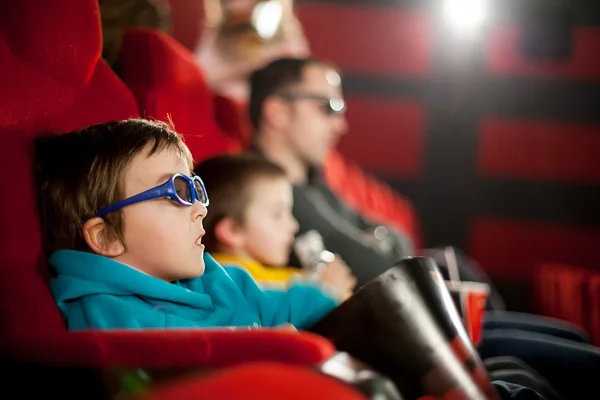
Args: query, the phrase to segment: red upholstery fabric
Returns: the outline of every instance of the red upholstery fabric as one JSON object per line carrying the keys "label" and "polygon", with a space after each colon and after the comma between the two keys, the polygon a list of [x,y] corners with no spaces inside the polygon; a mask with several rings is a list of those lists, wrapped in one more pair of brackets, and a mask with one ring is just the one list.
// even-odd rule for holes
{"label": "red upholstery fabric", "polygon": [[478,214],[470,221],[467,248],[467,253],[481,265],[485,266],[485,270],[492,279],[517,282],[530,282],[537,266],[550,262],[571,265],[592,269],[596,268],[598,243],[600,243],[600,229],[596,228],[558,223],[550,223],[537,220],[493,216],[482,214]]}
{"label": "red upholstery fabric", "polygon": [[596,345],[600,345],[600,272],[568,265],[548,263],[540,266],[535,272],[534,281],[538,302],[538,310],[541,314],[565,320],[576,324],[584,328],[589,332],[591,341]]}
{"label": "red upholstery fabric", "polygon": [[234,133],[236,138],[245,150],[251,145],[252,137],[252,128],[248,116],[247,108],[245,103],[237,101],[233,99],[219,95],[214,95],[215,114],[215,118],[218,124],[228,132]]}
{"label": "red upholstery fabric", "polygon": [[192,0],[168,0],[171,11],[171,24],[170,35],[183,45],[183,46],[191,51],[195,49],[200,39],[204,25],[205,11],[205,6],[204,1]]}
{"label": "red upholstery fabric", "polygon": [[345,159],[340,153],[333,152],[326,163],[324,170],[324,177],[331,189],[337,194],[350,206],[365,216],[372,220],[392,225],[408,235],[414,242],[417,249],[422,248],[422,243],[416,214],[412,203],[406,198],[395,192],[387,185],[373,177],[368,175],[358,166]]}
{"label": "red upholstery fabric", "polygon": [[139,400],[209,399],[248,400],[311,399],[333,399],[356,400],[367,399],[363,395],[346,385],[330,377],[308,370],[295,367],[272,363],[256,363],[236,367],[225,371],[207,375],[193,376],[177,380],[157,386],[152,392],[139,398]]}
{"label": "red upholstery fabric", "polygon": [[588,280],[590,274],[588,270],[561,264],[548,263],[543,265],[535,271],[534,280],[536,287],[539,311],[545,315],[569,321],[584,327],[587,325],[587,312],[585,308],[587,292],[586,287]]}
{"label": "red upholstery fabric", "polygon": [[[43,327],[53,330],[63,325],[44,282],[39,273],[46,270],[41,250],[41,243],[35,199],[33,176],[33,139],[41,133],[52,131],[67,131],[106,120],[126,118],[138,114],[133,97],[105,63],[99,62],[88,84],[78,89],[59,83],[51,74],[42,74],[39,70],[33,72],[42,84],[36,88],[42,98],[47,97],[63,105],[65,113],[54,113],[56,109],[47,110],[44,103],[39,104],[33,90],[29,99],[28,116],[15,120],[3,119],[4,124],[14,123],[13,127],[0,126],[0,147],[3,153],[0,159],[0,167],[3,172],[0,182],[0,190],[3,195],[0,199],[0,238],[0,271],[2,278],[0,282],[0,301],[3,311],[3,322],[8,331],[24,331]],[[15,68],[10,80],[3,80],[1,88],[11,90],[11,83],[27,82],[27,76],[33,68]],[[20,61],[3,56],[4,63],[21,65]],[[11,112],[0,107],[0,115],[5,116]],[[15,191],[15,182],[19,182],[19,188]],[[9,193],[18,193],[12,198]]]}
{"label": "red upholstery fabric", "polygon": [[[34,1],[0,2],[0,75],[3,79],[0,101],[0,127],[36,130],[48,127],[43,123],[52,121],[54,117],[67,112],[73,107],[78,89],[87,85],[94,74],[100,57],[100,24],[97,3],[93,0],[82,0],[75,8],[69,0],[57,0],[40,4]],[[37,113],[39,118],[32,118]],[[32,126],[36,122],[41,125]]]}
{"label": "red upholstery fabric", "polygon": [[600,347],[600,272],[597,272],[591,276],[589,280],[588,290],[589,296],[589,307],[585,310],[589,318],[589,322],[588,329],[592,343]]}
{"label": "red upholstery fabric", "polygon": [[242,148],[233,134],[228,133],[215,124],[213,96],[208,87],[202,71],[190,52],[164,33],[150,30],[132,29],[126,33],[123,41],[121,67],[121,75],[128,86],[133,92],[144,116],[164,120],[171,119],[177,131],[182,133],[196,161],[224,152],[238,151]]}
{"label": "red upholstery fabric", "polygon": [[272,329],[239,331],[221,330],[172,330],[100,331],[66,332],[64,328],[51,330],[41,326],[36,330],[0,338],[0,349],[3,355],[22,361],[67,366],[85,366],[104,367],[112,365],[154,368],[183,367],[223,367],[250,361],[272,361],[307,366],[313,365],[333,356],[334,349],[330,342],[314,334],[302,332],[298,333]]}
{"label": "red upholstery fabric", "polygon": [[[5,356],[24,362],[87,366],[126,365],[147,367],[223,366],[251,360],[269,360],[309,365],[330,357],[334,350],[330,343],[315,335],[276,331],[244,331],[238,332],[213,330],[175,331],[107,331],[68,332],[50,294],[45,281],[46,257],[42,253],[33,174],[33,140],[45,131],[67,131],[88,125],[114,119],[124,119],[138,114],[138,107],[132,94],[100,58],[98,7],[96,0],[72,0],[24,1],[19,2],[2,2],[1,8],[11,3],[10,18],[2,19],[0,39],[0,171],[0,280],[0,352]],[[44,59],[44,54],[51,58],[66,53],[60,64]],[[61,29],[71,23],[84,31]],[[70,58],[67,48],[76,56]],[[2,8],[1,18],[7,17]]]}
{"label": "red upholstery fabric", "polygon": [[[124,85],[99,58],[100,47],[94,45],[100,41],[97,3],[91,1],[78,1],[76,7],[63,1],[45,2],[34,7],[28,2],[19,2],[19,8],[11,10],[12,19],[4,21],[3,32],[20,32],[23,36],[0,36],[0,40],[5,46],[0,48],[1,68],[9,73],[1,75],[0,88],[0,148],[3,152],[0,162],[0,167],[3,172],[0,187],[3,195],[0,199],[0,264],[0,300],[3,331],[13,334],[44,330],[55,331],[65,328],[39,272],[45,271],[35,201],[32,146],[34,137],[44,132],[69,130],[109,119],[125,118],[138,114],[134,98]],[[39,32],[36,23],[47,29],[45,18],[37,14],[52,14],[56,9],[64,20],[60,24],[56,16],[49,27],[68,24],[71,19],[81,18],[96,30],[95,34],[87,27],[81,37],[92,41],[88,47],[97,49],[94,57],[82,50],[82,57],[65,57],[63,64],[38,62],[38,54],[63,54],[68,47],[85,47],[75,32],[59,31]],[[74,82],[65,78],[71,70],[74,76],[84,76],[90,68],[90,59],[95,60],[90,75],[84,82],[82,78]],[[18,101],[13,103],[5,96],[16,95]],[[20,52],[13,54],[11,48],[19,48]],[[15,182],[20,182],[15,193]],[[47,40],[37,41],[38,36]],[[11,25],[20,25],[13,30]],[[8,196],[13,192],[18,196]],[[23,15],[15,11],[28,13]]]}
{"label": "red upholstery fabric", "polygon": [[[52,75],[57,81],[74,86],[84,85],[90,80],[100,56],[101,37],[99,11],[96,0],[81,0],[77,6],[73,6],[73,0],[54,0],[45,2],[33,1],[0,1],[0,36],[5,38],[13,56],[31,67]],[[10,101],[3,94],[1,101]],[[77,70],[70,67],[77,64]],[[15,64],[0,66],[5,68]]]}

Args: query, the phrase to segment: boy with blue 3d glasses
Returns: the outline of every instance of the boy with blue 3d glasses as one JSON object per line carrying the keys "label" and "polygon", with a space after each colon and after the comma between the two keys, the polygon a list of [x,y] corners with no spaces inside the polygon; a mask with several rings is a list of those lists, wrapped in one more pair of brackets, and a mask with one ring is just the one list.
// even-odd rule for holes
{"label": "boy with blue 3d glasses", "polygon": [[179,135],[162,123],[134,119],[100,124],[69,133],[38,139],[36,154],[44,246],[49,258],[51,274],[50,287],[55,300],[70,329],[174,328],[228,326],[276,326],[289,323],[299,328],[309,327],[335,307],[338,303],[315,287],[299,283],[285,291],[262,291],[245,271],[235,269],[226,271],[204,252],[202,219],[207,215],[208,196],[200,177],[192,176],[192,156]]}

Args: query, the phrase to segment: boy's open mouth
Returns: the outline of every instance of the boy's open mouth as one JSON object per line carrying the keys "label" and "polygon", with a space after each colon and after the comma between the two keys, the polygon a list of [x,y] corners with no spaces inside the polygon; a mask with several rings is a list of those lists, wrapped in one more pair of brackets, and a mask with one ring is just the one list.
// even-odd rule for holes
{"label": "boy's open mouth", "polygon": [[202,237],[204,236],[204,232],[196,239],[195,244],[198,246],[203,246],[201,240],[202,242]]}

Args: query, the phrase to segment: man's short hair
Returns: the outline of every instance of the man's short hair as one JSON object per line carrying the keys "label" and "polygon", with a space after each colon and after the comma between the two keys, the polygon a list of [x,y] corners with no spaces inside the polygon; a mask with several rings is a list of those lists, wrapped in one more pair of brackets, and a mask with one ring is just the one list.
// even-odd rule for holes
{"label": "man's short hair", "polygon": [[203,239],[203,243],[208,252],[214,252],[218,250],[218,243],[215,233],[216,225],[225,218],[231,218],[240,224],[244,223],[248,207],[251,201],[252,187],[259,179],[270,178],[278,178],[287,179],[285,171],[277,165],[257,154],[249,153],[236,155],[227,154],[214,157],[201,162],[194,171],[203,181],[211,201],[208,214],[203,220],[203,224],[206,234]]}
{"label": "man's short hair", "polygon": [[322,60],[315,58],[281,58],[270,63],[264,67],[253,72],[250,77],[250,94],[249,109],[250,119],[254,129],[259,129],[261,122],[263,105],[270,96],[281,91],[294,84],[301,83],[304,71],[307,66],[313,64],[318,64],[330,67],[335,69],[332,65]]}
{"label": "man's short hair", "polygon": [[[68,133],[47,135],[37,139],[35,151],[36,161],[36,174],[39,186],[39,201],[44,248],[48,255],[60,249],[90,251],[82,232],[83,223],[101,209],[124,198],[123,185],[124,171],[133,158],[148,147],[150,155],[168,149],[173,149],[193,167],[192,156],[179,135],[168,124],[140,119],[129,119],[98,124]],[[122,239],[122,210],[117,210],[102,217],[107,225],[107,240]]]}

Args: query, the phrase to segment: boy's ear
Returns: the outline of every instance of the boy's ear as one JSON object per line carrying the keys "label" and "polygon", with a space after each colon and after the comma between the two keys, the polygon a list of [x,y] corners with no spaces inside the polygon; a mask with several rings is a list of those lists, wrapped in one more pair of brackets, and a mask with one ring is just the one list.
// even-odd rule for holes
{"label": "boy's ear", "polygon": [[94,217],[84,223],[83,227],[82,227],[84,239],[90,248],[94,253],[108,257],[116,257],[122,254],[125,250],[123,243],[118,238],[110,238],[107,229],[105,221],[99,217]]}
{"label": "boy's ear", "polygon": [[239,223],[232,218],[226,217],[219,221],[215,226],[214,233],[218,244],[222,247],[235,250],[243,246],[244,240],[244,235]]}

